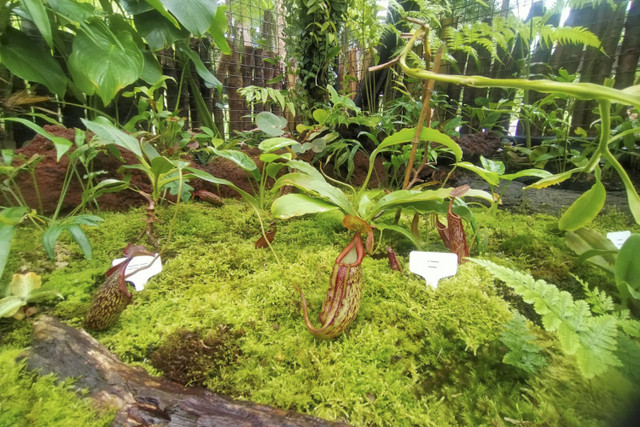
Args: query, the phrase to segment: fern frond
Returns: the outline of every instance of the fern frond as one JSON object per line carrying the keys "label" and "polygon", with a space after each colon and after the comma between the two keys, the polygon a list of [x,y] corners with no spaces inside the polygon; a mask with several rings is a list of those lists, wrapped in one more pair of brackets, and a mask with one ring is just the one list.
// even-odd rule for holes
{"label": "fern frond", "polygon": [[559,341],[561,350],[567,355],[576,357],[578,367],[584,378],[592,378],[605,372],[612,367],[622,365],[615,353],[617,346],[618,323],[616,317],[610,314],[593,316],[586,301],[574,301],[570,294],[542,280],[536,280],[530,275],[498,265],[489,261],[472,259],[472,261],[486,268],[490,273],[503,282],[521,296],[526,303],[533,304],[535,311],[542,316],[542,322],[545,329],[550,332],[556,333]]}
{"label": "fern frond", "polygon": [[575,45],[580,45],[580,44],[596,48],[600,48],[600,41],[596,35],[587,29],[582,27],[556,27],[548,25],[544,25],[539,28],[539,34],[542,40],[545,42],[547,46],[551,46],[556,41],[562,45],[574,44]]}
{"label": "fern frond", "polygon": [[504,356],[502,361],[525,371],[532,374],[547,364],[546,359],[539,353],[543,350],[535,343],[536,336],[531,333],[526,320],[521,314],[516,312],[511,320],[504,325],[504,329],[500,336],[500,340],[510,351]]}

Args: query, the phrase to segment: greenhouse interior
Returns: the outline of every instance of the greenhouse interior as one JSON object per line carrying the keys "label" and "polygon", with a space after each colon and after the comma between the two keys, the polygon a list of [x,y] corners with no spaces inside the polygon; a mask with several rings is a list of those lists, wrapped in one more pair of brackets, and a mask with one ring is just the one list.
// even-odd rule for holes
{"label": "greenhouse interior", "polygon": [[0,7],[0,426],[634,426],[640,418],[640,0],[3,0]]}

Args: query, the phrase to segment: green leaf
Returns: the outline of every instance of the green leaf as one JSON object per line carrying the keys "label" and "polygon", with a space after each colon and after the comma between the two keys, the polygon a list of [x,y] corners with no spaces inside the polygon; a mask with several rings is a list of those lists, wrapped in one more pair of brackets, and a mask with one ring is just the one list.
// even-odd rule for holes
{"label": "green leaf", "polygon": [[20,308],[25,305],[25,301],[15,296],[8,296],[0,300],[0,317],[10,317],[16,314]]}
{"label": "green leaf", "polygon": [[60,235],[64,229],[62,225],[55,223],[51,224],[43,235],[42,242],[45,250],[50,259],[55,259],[55,245]]}
{"label": "green leaf", "polygon": [[517,173],[501,175],[500,179],[508,180],[511,181],[515,179],[525,177],[529,177],[546,178],[552,176],[552,173],[543,169],[526,169],[517,172]]}
{"label": "green leaf", "polygon": [[134,22],[140,36],[146,40],[152,50],[159,50],[170,46],[178,40],[187,38],[189,35],[188,31],[180,28],[177,28],[168,21],[162,18],[161,14],[154,10],[134,15]]}
{"label": "green leaf", "polygon": [[298,142],[289,138],[278,137],[276,138],[270,138],[262,141],[258,146],[259,149],[266,153],[268,153],[293,145],[298,144]]}
{"label": "green leaf", "polygon": [[[11,244],[15,231],[15,227],[28,210],[26,207],[9,207],[0,211],[0,280],[3,274],[10,251]],[[3,295],[2,288],[0,287],[0,295]]]}
{"label": "green leaf", "polygon": [[96,13],[94,8],[91,4],[68,0],[48,0],[49,7],[56,13],[75,23],[80,23],[91,17]]}
{"label": "green leaf", "polygon": [[162,79],[162,71],[160,65],[155,57],[151,51],[146,50],[142,51],[144,61],[143,70],[140,77],[147,83],[152,85],[156,83]]}
{"label": "green leaf", "polygon": [[28,303],[36,302],[51,298],[51,297],[55,297],[60,299],[64,299],[64,296],[59,292],[55,290],[43,289],[36,289],[31,292],[26,300]]}
{"label": "green leaf", "polygon": [[37,273],[29,272],[25,274],[14,274],[11,281],[10,286],[10,293],[15,296],[25,301],[33,290],[41,287],[41,278]]}
{"label": "green leaf", "polygon": [[144,0],[151,6],[160,14],[174,26],[177,28],[181,27],[178,22],[166,9],[162,4],[161,0]]}
{"label": "green leaf", "polygon": [[581,228],[574,231],[571,231],[566,234],[565,241],[566,245],[582,258],[582,256],[590,251],[602,251],[599,255],[591,257],[587,260],[592,263],[597,265],[608,271],[613,272],[616,258],[617,249],[610,240],[601,234],[586,228]]}
{"label": "green leaf", "polygon": [[161,174],[165,174],[174,169],[175,167],[173,163],[170,160],[163,156],[156,156],[151,161],[151,172],[157,179]]}
{"label": "green leaf", "polygon": [[271,178],[275,179],[277,177],[276,176],[285,165],[282,163],[274,163],[263,166],[266,167],[266,175]]}
{"label": "green leaf", "polygon": [[84,232],[82,230],[78,225],[70,225],[66,227],[72,236],[74,240],[78,245],[82,251],[84,255],[87,260],[92,260],[92,248],[90,243]]}
{"label": "green leaf", "polygon": [[413,243],[416,248],[421,248],[424,244],[414,234],[404,227],[398,225],[394,225],[381,223],[376,223],[376,228],[382,231],[387,230],[393,231],[402,235],[408,239]]}
{"label": "green leaf", "polygon": [[426,201],[442,200],[450,195],[452,188],[443,188],[436,190],[426,190],[422,191],[414,190],[398,190],[386,195],[379,200],[369,212],[366,218],[363,218],[367,221],[381,212],[390,208],[401,207],[413,207],[411,205]]}
{"label": "green leaf", "polygon": [[574,173],[582,171],[582,168],[577,168],[561,173],[549,176],[542,179],[524,188],[527,189],[532,188],[535,189],[542,189],[562,182],[570,178]]}
{"label": "green leaf", "polygon": [[205,34],[210,27],[216,14],[217,4],[217,0],[190,0],[187,6],[183,0],[160,0],[167,10],[171,12],[185,28],[187,28],[194,36],[199,37]]}
{"label": "green leaf", "polygon": [[503,175],[505,171],[505,166],[503,162],[494,160],[488,159],[481,155],[480,158],[481,163],[484,169],[488,171],[497,173],[499,175]]}
{"label": "green leaf", "polygon": [[66,91],[67,82],[67,78],[61,67],[48,50],[38,44],[33,42],[26,34],[10,27],[5,30],[5,34],[0,45],[0,63],[15,75],[25,80],[40,83],[47,87],[51,92],[56,94],[62,99]]}
{"label": "green leaf", "polygon": [[50,49],[53,49],[53,42],[51,25],[47,13],[46,9],[42,0],[21,0],[22,7],[27,11]]}
{"label": "green leaf", "polygon": [[195,67],[197,74],[204,80],[206,87],[211,88],[218,88],[222,86],[221,82],[208,70],[197,53],[188,47],[181,44],[178,44],[178,49],[190,59],[193,63]]}
{"label": "green leaf", "polygon": [[275,218],[285,219],[314,213],[324,212],[338,209],[338,206],[320,199],[315,198],[302,194],[288,194],[277,198],[272,204],[271,211]]}
{"label": "green leaf", "polygon": [[141,75],[144,68],[144,57],[128,31],[120,31],[116,36],[103,22],[93,21],[88,24],[82,26],[82,30],[75,36],[69,61],[70,71],[76,82],[83,87],[88,83],[94,87],[95,91],[102,100],[104,105],[108,105],[118,92],[128,85],[137,81]]}
{"label": "green leaf", "polygon": [[309,163],[303,161],[297,160],[291,160],[286,163],[290,168],[295,170],[298,172],[304,173],[308,175],[317,180],[326,181],[323,175],[314,167]]}
{"label": "green leaf", "polygon": [[319,124],[324,124],[329,116],[330,116],[330,112],[328,110],[324,109],[315,109],[312,114],[315,121]]}
{"label": "green leaf", "polygon": [[325,180],[321,181],[309,175],[299,172],[293,172],[279,178],[274,185],[274,189],[287,185],[292,185],[314,196],[318,197],[339,207],[344,213],[356,215],[355,211],[351,203],[341,190],[329,184]]}
{"label": "green leaf", "polygon": [[[284,134],[284,129],[287,125],[287,120],[283,117],[278,116],[270,112],[260,112],[256,117],[256,126],[262,131],[270,136],[277,137]],[[280,138],[283,139],[288,139],[286,138]]]}
{"label": "green leaf", "polygon": [[616,284],[621,293],[628,298],[630,296],[637,298],[640,291],[640,234],[634,233],[625,241],[618,254],[615,265],[614,272]]}
{"label": "green leaf", "polygon": [[38,134],[52,141],[54,144],[56,151],[57,161],[71,148],[72,142],[65,138],[52,135],[40,126],[28,120],[20,118],[4,118],[2,120],[20,123],[21,124],[29,128]]}
{"label": "green leaf", "polygon": [[260,181],[260,173],[254,161],[246,154],[240,151],[236,150],[219,150],[213,147],[209,147],[208,150],[219,156],[231,161],[240,167],[244,170],[250,173],[256,181]]}
{"label": "green leaf", "polygon": [[98,117],[92,121],[85,119],[81,119],[82,123],[91,131],[99,137],[109,143],[113,143],[132,152],[140,159],[142,159],[142,152],[138,140],[132,136],[118,129],[107,119],[103,117]]}
{"label": "green leaf", "polygon": [[456,166],[469,170],[475,173],[483,179],[492,186],[497,186],[500,182],[500,177],[498,172],[488,170],[478,166],[474,165],[469,162],[457,162]]}
{"label": "green leaf", "polygon": [[216,184],[225,185],[233,189],[240,194],[243,199],[248,203],[257,211],[259,211],[260,207],[255,197],[254,197],[245,191],[237,187],[236,185],[229,181],[224,179],[215,177],[207,172],[195,168],[189,167],[185,167],[184,170],[190,173],[184,176],[185,179],[195,178],[204,180],[205,181]]}
{"label": "green leaf", "polygon": [[592,188],[584,193],[564,212],[559,221],[559,230],[574,231],[588,224],[594,219],[604,206],[606,198],[606,190],[600,181],[597,181]]}
{"label": "green leaf", "polygon": [[[420,141],[432,141],[443,145],[452,150],[456,160],[458,163],[462,158],[462,151],[458,144],[454,142],[451,138],[437,130],[423,127],[420,136]],[[387,148],[396,145],[412,141],[415,135],[416,129],[414,128],[405,128],[384,139],[373,152],[370,157],[373,158],[378,154]]]}
{"label": "green leaf", "polygon": [[216,13],[209,29],[209,32],[217,47],[223,55],[230,55],[231,51],[230,47],[225,36],[228,30],[227,12],[228,8],[225,4],[217,7]]}

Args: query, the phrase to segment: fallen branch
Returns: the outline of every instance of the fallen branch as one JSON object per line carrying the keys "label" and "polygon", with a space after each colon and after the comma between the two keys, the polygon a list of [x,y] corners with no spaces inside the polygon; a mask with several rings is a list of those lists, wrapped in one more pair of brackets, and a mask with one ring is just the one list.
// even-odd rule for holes
{"label": "fallen branch", "polygon": [[175,426],[300,426],[320,427],[340,425],[306,415],[249,402],[233,400],[213,393],[203,388],[188,388],[164,379],[150,376],[142,369],[129,366],[120,361],[102,345],[86,332],[66,325],[52,317],[42,316],[34,325],[34,338],[31,348],[23,354],[30,369],[38,369],[43,374],[55,373],[61,379],[69,377],[79,378],[75,384],[78,388],[87,389],[97,405],[118,408],[113,425],[126,426],[170,425]]}

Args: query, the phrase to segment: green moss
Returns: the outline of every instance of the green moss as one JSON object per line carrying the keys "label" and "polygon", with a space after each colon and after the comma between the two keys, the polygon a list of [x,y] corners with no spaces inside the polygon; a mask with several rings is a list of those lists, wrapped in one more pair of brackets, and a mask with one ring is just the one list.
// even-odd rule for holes
{"label": "green moss", "polygon": [[[258,218],[242,203],[230,202],[221,209],[195,204],[182,205],[170,247],[163,257],[164,269],[135,297],[112,328],[94,335],[126,362],[140,366],[155,375],[165,369],[149,364],[153,354],[176,330],[205,331],[228,325],[231,330],[243,332],[233,340],[239,351],[233,363],[218,364],[208,370],[202,382],[213,390],[229,392],[232,396],[359,425],[505,425],[505,418],[540,425],[583,425],[603,423],[621,408],[624,400],[602,380],[592,392],[573,367],[571,360],[555,354],[552,339],[546,347],[553,355],[550,364],[529,380],[501,361],[506,351],[498,338],[514,307],[525,311],[526,304],[509,297],[484,270],[470,263],[462,265],[456,277],[442,280],[436,290],[426,287],[424,280],[410,273],[390,272],[386,258],[366,257],[363,262],[363,298],[359,315],[343,336],[331,341],[316,340],[307,330],[302,319],[300,300],[292,284],[302,287],[314,322],[324,300],[334,259],[351,238],[335,212],[281,222],[273,246],[281,262],[279,266],[270,250],[255,250],[254,243],[260,236]],[[608,279],[594,267],[577,265],[575,256],[564,246],[563,233],[557,230],[557,218],[543,215],[521,215],[499,212],[494,218],[478,214],[489,233],[489,250],[486,256],[527,271],[577,293],[582,292],[568,273],[573,272],[588,280]],[[73,253],[66,268],[44,272],[44,285],[60,290],[67,298],[51,309],[60,318],[77,326],[112,259],[120,256],[124,244],[133,240],[144,226],[141,210],[106,214],[103,226],[87,231],[94,245],[94,260],[87,261]],[[397,235],[385,234],[381,248],[391,242],[405,267],[411,245]],[[167,235],[173,208],[160,208],[157,233],[162,244]],[[609,228],[621,223],[622,216],[602,221]],[[432,248],[442,248],[431,231]]]}
{"label": "green moss", "polygon": [[0,426],[67,426],[71,424],[81,426],[109,426],[114,418],[111,411],[101,414],[97,413],[92,407],[91,400],[73,391],[70,380],[58,383],[53,375],[40,376],[27,370],[24,362],[17,362],[16,359],[22,350],[2,348],[0,352],[0,410]]}

